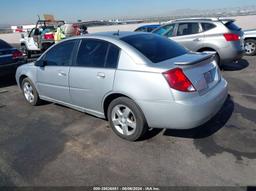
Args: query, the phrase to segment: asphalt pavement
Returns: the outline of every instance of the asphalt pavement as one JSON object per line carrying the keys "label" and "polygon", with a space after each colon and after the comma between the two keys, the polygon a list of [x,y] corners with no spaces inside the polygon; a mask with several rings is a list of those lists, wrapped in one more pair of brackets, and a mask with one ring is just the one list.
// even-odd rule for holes
{"label": "asphalt pavement", "polygon": [[222,73],[229,83],[229,97],[220,112],[210,121],[200,127],[190,130],[173,130],[157,129],[152,131],[144,140],[137,142],[128,142],[116,136],[109,127],[107,121],[55,104],[47,103],[37,107],[33,107],[26,103],[12,76],[0,77],[0,186],[93,186],[97,185],[112,186],[134,185],[141,186],[149,185],[156,186],[256,186],[256,75],[256,57],[245,57],[245,59],[235,64],[226,65]]}

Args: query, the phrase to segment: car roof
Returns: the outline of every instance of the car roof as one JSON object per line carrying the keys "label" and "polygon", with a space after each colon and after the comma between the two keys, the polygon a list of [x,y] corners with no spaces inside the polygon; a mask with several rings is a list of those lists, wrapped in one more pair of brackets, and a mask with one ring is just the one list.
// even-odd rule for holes
{"label": "car roof", "polygon": [[216,17],[198,17],[194,18],[183,18],[171,20],[166,23],[179,22],[194,21],[202,21],[217,22],[219,21],[224,22],[231,22],[236,20],[228,18]]}
{"label": "car roof", "polygon": [[140,34],[144,34],[148,35],[152,33],[142,32],[138,32],[134,33],[136,32],[125,31],[119,32],[121,31],[112,31],[110,32],[102,32],[86,34],[86,35],[72,37],[67,39],[67,40],[70,39],[75,39],[92,38],[105,38],[103,37],[110,39],[108,38],[119,40],[122,38],[129,36],[137,35]]}
{"label": "car roof", "polygon": [[150,27],[148,28],[153,27],[158,27],[162,25],[159,24],[152,24],[148,25],[144,25],[137,28],[146,27]]}
{"label": "car roof", "polygon": [[[133,59],[136,63],[145,64],[146,64],[145,58],[139,54],[138,55],[138,50],[137,50],[133,47],[129,45],[125,42],[122,39],[122,38],[130,36],[134,36],[143,34],[148,35],[155,35],[155,34],[144,32],[125,32],[115,31],[113,32],[106,32],[94,33],[78,36],[68,38],[63,40],[58,43],[60,43],[71,40],[87,39],[91,39],[102,40],[107,41],[114,44],[129,54]],[[55,46],[54,44],[53,48]],[[49,49],[46,51],[47,52]]]}

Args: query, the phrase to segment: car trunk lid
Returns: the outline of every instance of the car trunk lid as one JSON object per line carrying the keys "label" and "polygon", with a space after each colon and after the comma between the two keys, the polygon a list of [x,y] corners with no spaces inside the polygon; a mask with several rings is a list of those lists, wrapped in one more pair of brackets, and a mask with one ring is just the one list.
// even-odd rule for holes
{"label": "car trunk lid", "polygon": [[[195,88],[197,92],[201,95],[203,95],[209,91],[220,81],[221,77],[221,76],[217,63],[215,59],[215,54],[214,52],[210,53],[209,52],[207,53],[190,53],[165,61],[164,62],[160,64],[162,66],[166,64],[166,71],[168,71],[167,67],[176,68],[181,68],[186,76],[191,82]],[[172,67],[166,63],[175,63],[171,65],[173,66]]]}
{"label": "car trunk lid", "polygon": [[13,56],[12,54],[15,50],[15,48],[9,48],[11,49],[7,48],[9,49],[0,49],[0,66],[6,64],[12,63],[13,61]]}

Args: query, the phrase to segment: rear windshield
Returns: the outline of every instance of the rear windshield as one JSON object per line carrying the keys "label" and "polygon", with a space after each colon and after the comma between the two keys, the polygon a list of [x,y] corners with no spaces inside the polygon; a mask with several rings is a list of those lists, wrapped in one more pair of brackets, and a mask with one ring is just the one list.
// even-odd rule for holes
{"label": "rear windshield", "polygon": [[135,48],[151,61],[154,63],[156,63],[176,57],[180,56],[187,53],[188,51],[184,48],[175,42],[163,37],[157,35],[151,34],[136,34],[138,35],[134,35],[122,38],[120,39],[122,40]]}
{"label": "rear windshield", "polygon": [[242,29],[239,27],[232,21],[233,22],[228,22],[224,25],[229,29],[235,31],[239,31]]}
{"label": "rear windshield", "polygon": [[2,40],[0,40],[0,49],[11,48],[11,46],[9,44]]}

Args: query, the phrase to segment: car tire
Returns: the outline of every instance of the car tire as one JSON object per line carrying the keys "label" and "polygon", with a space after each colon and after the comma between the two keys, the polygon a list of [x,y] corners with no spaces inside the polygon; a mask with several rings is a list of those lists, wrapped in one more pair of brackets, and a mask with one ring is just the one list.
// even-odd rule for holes
{"label": "car tire", "polygon": [[30,104],[34,106],[39,105],[40,105],[42,101],[39,97],[38,93],[34,85],[29,78],[25,78],[24,80],[23,78],[22,84],[21,86],[24,97],[26,101]]}
{"label": "car tire", "polygon": [[248,56],[254,56],[256,53],[256,40],[252,39],[246,39],[245,42],[245,54]]}
{"label": "car tire", "polygon": [[148,126],[145,118],[143,113],[139,107],[135,102],[130,99],[126,97],[119,97],[111,102],[108,108],[107,114],[110,125],[114,132],[120,137],[127,140],[132,141],[136,141],[143,137],[146,132],[147,132],[148,128]]}

